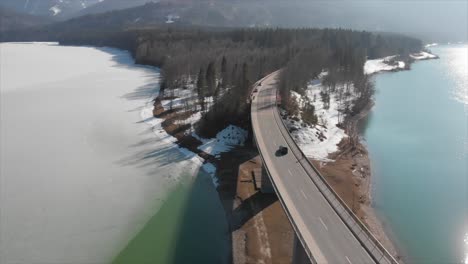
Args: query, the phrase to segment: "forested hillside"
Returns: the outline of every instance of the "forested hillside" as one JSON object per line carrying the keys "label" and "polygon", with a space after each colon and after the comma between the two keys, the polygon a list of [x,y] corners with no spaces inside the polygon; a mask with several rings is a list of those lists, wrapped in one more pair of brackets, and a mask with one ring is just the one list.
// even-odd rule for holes
{"label": "forested hillside", "polygon": [[[215,124],[223,127],[229,123],[237,123],[246,120],[245,115],[248,111],[247,104],[251,84],[265,75],[277,69],[284,68],[281,78],[281,93],[285,108],[288,107],[289,95],[291,90],[299,92],[306,87],[307,82],[316,77],[324,70],[328,71],[327,81],[334,87],[339,83],[348,82],[356,87],[360,95],[354,104],[354,109],[350,109],[349,114],[357,113],[373,95],[373,89],[362,69],[366,59],[398,54],[406,55],[421,50],[421,42],[415,39],[394,35],[374,35],[370,33],[347,30],[317,29],[243,29],[221,32],[174,30],[149,31],[140,33],[135,55],[138,62],[162,67],[165,89],[172,89],[186,86],[195,80],[203,79],[197,83],[199,97],[213,96],[212,108],[201,106],[206,111],[200,128],[211,127]],[[212,125],[204,126],[203,121]]]}
{"label": "forested hillside", "polygon": [[0,32],[2,32],[14,30],[18,30],[33,27],[39,27],[52,22],[51,20],[45,17],[37,16],[16,12],[12,10],[0,7]]}

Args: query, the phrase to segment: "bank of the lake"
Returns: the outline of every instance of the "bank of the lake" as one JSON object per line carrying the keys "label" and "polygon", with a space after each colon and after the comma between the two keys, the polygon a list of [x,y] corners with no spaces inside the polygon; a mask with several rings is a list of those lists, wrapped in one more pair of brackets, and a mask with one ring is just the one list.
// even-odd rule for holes
{"label": "bank of the lake", "polygon": [[[0,47],[1,126],[0,141],[0,263],[110,263],[132,263],[136,260],[153,260],[157,262],[185,263],[193,261],[200,263],[223,263],[228,256],[227,227],[223,209],[209,175],[201,170],[198,158],[180,149],[160,126],[160,122],[151,116],[152,101],[159,91],[159,73],[157,69],[135,65],[129,53],[117,49],[82,47],[65,47],[52,44],[2,43]],[[144,112],[150,111],[149,118]]]}
{"label": "bank of the lake", "polygon": [[373,109],[364,125],[364,139],[370,154],[373,181],[373,205],[389,233],[406,257],[407,262],[416,263],[463,263],[467,250],[463,240],[468,231],[467,218],[468,214],[467,169],[467,86],[467,45],[450,45],[430,48],[441,59],[413,63],[411,70],[394,73],[382,73],[375,76],[377,92]]}

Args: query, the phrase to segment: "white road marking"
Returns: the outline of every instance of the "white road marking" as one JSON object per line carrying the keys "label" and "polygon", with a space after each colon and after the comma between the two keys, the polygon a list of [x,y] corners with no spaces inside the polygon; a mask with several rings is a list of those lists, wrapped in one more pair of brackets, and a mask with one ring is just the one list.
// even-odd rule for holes
{"label": "white road marking", "polygon": [[352,263],[348,257],[346,255],[345,257],[349,264],[353,264]]}
{"label": "white road marking", "polygon": [[302,189],[301,192],[305,199],[308,199],[306,195]]}
{"label": "white road marking", "polygon": [[328,231],[328,228],[320,216],[319,219],[320,221],[327,231]]}
{"label": "white road marking", "polygon": [[293,176],[291,171],[288,169],[289,174],[292,176]]}

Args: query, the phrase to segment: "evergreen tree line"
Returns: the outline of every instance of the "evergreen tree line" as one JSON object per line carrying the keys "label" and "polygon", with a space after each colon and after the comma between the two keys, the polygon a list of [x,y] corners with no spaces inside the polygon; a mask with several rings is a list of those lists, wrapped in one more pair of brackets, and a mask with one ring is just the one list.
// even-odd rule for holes
{"label": "evergreen tree line", "polygon": [[[195,80],[200,104],[204,115],[198,129],[201,134],[213,137],[213,131],[217,131],[230,123],[242,125],[248,118],[248,101],[251,84],[272,71],[283,68],[280,80],[280,92],[283,103],[288,101],[291,90],[303,93],[308,81],[316,77],[324,69],[329,72],[326,81],[329,89],[323,92],[323,98],[328,98],[338,85],[344,83],[349,91],[339,91],[342,102],[351,105],[345,96],[350,94],[349,87],[354,86],[358,95],[352,107],[344,106],[346,114],[358,113],[372,97],[373,87],[368,78],[363,73],[363,66],[367,58],[382,57],[399,53],[406,54],[419,51],[422,45],[419,40],[398,35],[378,35],[367,32],[337,29],[241,29],[226,31],[212,31],[172,29],[158,31],[144,32],[139,36],[136,52],[136,60],[141,63],[155,65],[162,68],[165,89],[180,88]],[[312,101],[307,103],[303,116],[312,123],[317,122]],[[203,97],[214,96],[211,107],[206,106]]]}

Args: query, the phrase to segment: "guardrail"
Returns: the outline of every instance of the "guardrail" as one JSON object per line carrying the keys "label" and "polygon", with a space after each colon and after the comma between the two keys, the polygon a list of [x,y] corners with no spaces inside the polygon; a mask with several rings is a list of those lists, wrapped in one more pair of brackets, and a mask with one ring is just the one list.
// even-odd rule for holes
{"label": "guardrail", "polygon": [[292,153],[296,156],[299,162],[319,190],[340,218],[345,224],[372,258],[378,263],[388,263],[397,264],[399,263],[374,236],[332,188],[321,174],[309,160],[294,140],[286,126],[277,106],[275,106],[276,110],[274,112],[275,120],[283,136],[290,148]]}
{"label": "guardrail", "polygon": [[[300,232],[295,222],[291,216],[291,214],[287,207],[285,205],[284,200],[279,192],[277,187],[271,176],[270,172],[267,166],[263,166],[267,172],[267,174],[280,201],[280,203],[285,211],[288,218],[296,234],[301,242],[302,245],[305,251],[312,263],[317,263],[313,256],[308,247],[304,245],[305,241]],[[259,146],[258,145],[256,137],[254,132],[254,140],[256,147],[260,150]],[[262,155],[260,155],[260,156],[262,160],[262,164],[266,164],[264,159]]]}
{"label": "guardrail", "polygon": [[[267,166],[264,166],[264,167],[276,193],[280,201],[280,203],[283,208],[284,209],[289,220],[305,251],[312,263],[317,263],[309,249],[305,244],[305,241],[300,232],[295,222],[291,216],[291,214],[289,210],[285,205],[284,200],[271,176],[271,174]],[[262,82],[271,75],[281,70],[277,71],[273,72],[262,78],[256,82],[254,84],[251,90],[253,91],[258,85],[258,84]],[[253,135],[254,142],[258,150],[261,152],[257,142],[257,138],[254,132]],[[262,164],[266,164],[265,159],[264,161],[263,155],[260,155],[260,156],[262,160]],[[252,130],[254,126],[253,123],[253,118],[251,118],[252,128]],[[252,113],[252,108],[251,111]]]}

